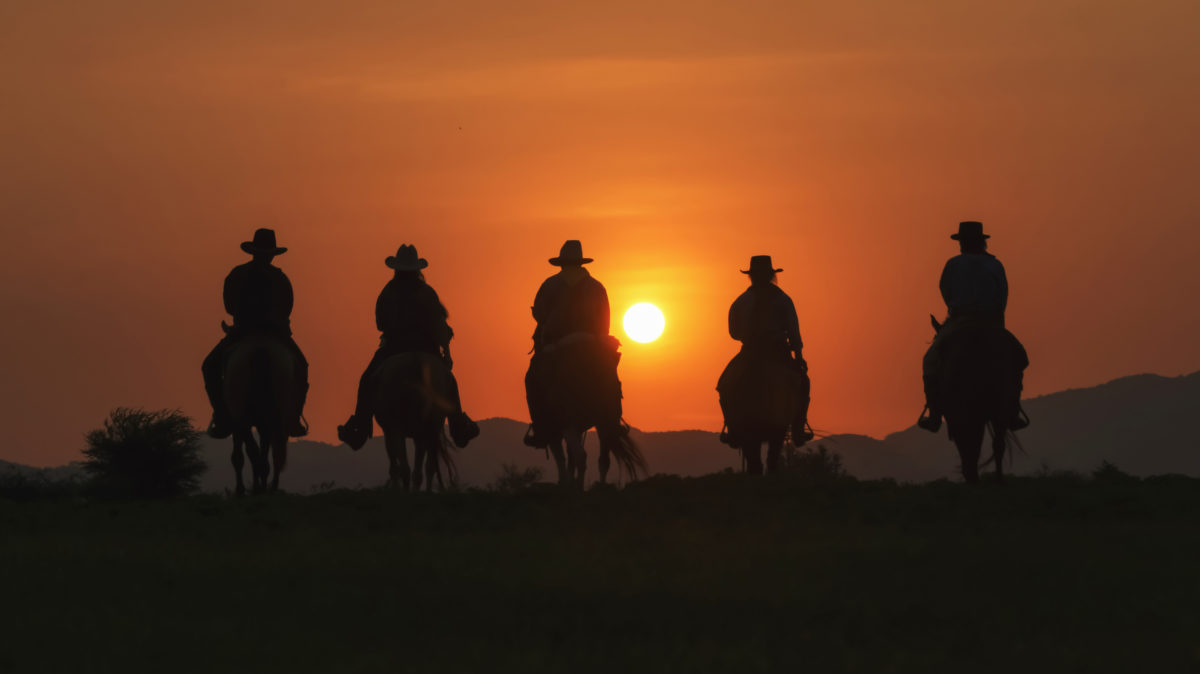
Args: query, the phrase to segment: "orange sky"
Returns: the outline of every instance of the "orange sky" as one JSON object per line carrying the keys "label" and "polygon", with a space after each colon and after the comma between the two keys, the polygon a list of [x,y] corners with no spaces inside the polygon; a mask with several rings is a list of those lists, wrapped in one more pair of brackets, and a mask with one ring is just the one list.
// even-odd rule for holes
{"label": "orange sky", "polygon": [[76,458],[84,434],[116,406],[178,407],[207,422],[198,363],[220,336],[222,277],[246,258],[236,247],[260,225],[274,226],[290,252],[278,260],[296,286],[295,331],[311,362],[313,438],[328,441],[351,409],[356,380],[377,341],[372,314],[375,297],[390,273],[381,262],[402,242],[413,242],[431,263],[427,276],[451,311],[456,367],[469,413],[526,418],[521,385],[532,326],[528,306],[563,238],[580,238],[613,302],[614,318],[638,300],[658,303],[669,321],[663,339],[644,346],[626,339],[622,364],[628,421],[642,429],[720,428],[714,380],[736,347],[725,332],[725,315],[751,254],[770,253],[785,270],[779,280],[797,303],[814,383],[813,424],[821,430],[881,434],[908,426],[921,409],[919,361],[929,337],[927,313],[943,311],[935,284],[959,219],[983,219],[1012,282],[1009,323],[1030,349],[1027,393],[1038,394],[1144,371],[1174,374],[1200,369],[1197,180],[1200,176],[1200,5],[1191,0],[965,3],[959,1],[769,2],[442,3],[352,2],[174,3],[9,1],[0,6],[0,227],[0,340],[1,458],[45,466]]}

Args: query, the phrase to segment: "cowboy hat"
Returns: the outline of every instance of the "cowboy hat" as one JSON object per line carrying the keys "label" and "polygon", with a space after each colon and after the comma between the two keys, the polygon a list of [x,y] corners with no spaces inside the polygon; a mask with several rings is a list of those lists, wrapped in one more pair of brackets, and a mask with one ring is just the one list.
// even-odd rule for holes
{"label": "cowboy hat", "polygon": [[284,253],[288,250],[286,247],[278,247],[276,243],[276,236],[274,230],[266,228],[261,228],[256,231],[252,240],[240,243],[243,251],[252,255],[258,254],[277,255]]}
{"label": "cowboy hat", "polygon": [[959,230],[956,234],[952,234],[950,238],[954,240],[977,240],[990,238],[990,235],[984,234],[982,223],[977,221],[964,221],[959,223]]}
{"label": "cowboy hat", "polygon": [[750,269],[746,270],[741,270],[741,273],[746,274],[769,273],[775,273],[782,272],[783,269],[774,268],[772,263],[771,256],[767,255],[759,255],[751,257]]}
{"label": "cowboy hat", "polygon": [[427,260],[418,257],[417,251],[414,246],[406,244],[402,244],[399,248],[395,256],[390,256],[385,259],[385,265],[390,268],[400,271],[418,271],[424,269],[428,266]]}
{"label": "cowboy hat", "polygon": [[557,266],[563,266],[568,264],[581,265],[592,262],[593,258],[586,258],[582,256],[582,249],[581,242],[577,240],[568,240],[563,244],[557,257],[549,258],[549,264]]}

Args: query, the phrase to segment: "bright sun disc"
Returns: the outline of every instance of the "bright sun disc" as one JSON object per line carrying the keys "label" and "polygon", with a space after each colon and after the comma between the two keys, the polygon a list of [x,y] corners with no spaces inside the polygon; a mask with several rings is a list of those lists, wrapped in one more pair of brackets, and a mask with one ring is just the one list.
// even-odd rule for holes
{"label": "bright sun disc", "polygon": [[662,312],[655,305],[648,303],[638,303],[629,308],[623,317],[623,327],[627,335],[636,342],[645,343],[653,341],[661,335],[665,326],[665,318]]}

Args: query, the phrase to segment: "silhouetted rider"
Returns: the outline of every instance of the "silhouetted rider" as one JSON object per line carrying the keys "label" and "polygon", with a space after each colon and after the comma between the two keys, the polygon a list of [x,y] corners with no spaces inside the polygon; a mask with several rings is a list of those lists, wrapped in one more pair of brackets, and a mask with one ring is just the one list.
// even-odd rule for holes
{"label": "silhouetted rider", "polygon": [[546,279],[537,291],[531,312],[537,324],[533,337],[534,352],[526,378],[527,401],[531,418],[531,428],[525,439],[526,444],[533,447],[545,447],[548,443],[544,427],[546,410],[549,406],[547,394],[538,374],[545,352],[562,339],[577,333],[593,335],[601,339],[609,339],[610,308],[607,292],[602,284],[593,278],[583,266],[592,262],[592,258],[583,258],[581,241],[568,239],[562,246],[558,256],[548,260],[550,264],[561,268],[558,273]]}
{"label": "silhouetted rider", "polygon": [[[421,271],[428,266],[427,260],[420,258],[414,246],[400,245],[396,255],[385,258],[385,265],[394,270],[394,276],[384,287],[377,299],[375,313],[376,325],[381,334],[380,345],[360,379],[355,411],[346,424],[338,427],[338,438],[357,451],[371,435],[375,387],[371,379],[377,367],[389,357],[406,352],[424,352],[440,357],[449,369],[453,366],[449,344],[454,334],[447,321],[449,315],[434,289],[427,284]],[[448,419],[452,438],[457,446],[464,447],[479,434],[479,427],[463,412],[457,382],[451,373],[451,403],[454,408]]]}
{"label": "silhouetted rider", "polygon": [[[960,223],[958,232],[950,237],[959,242],[961,254],[950,259],[944,267],[939,284],[940,291],[948,310],[948,316],[923,358],[923,375],[927,412],[917,421],[920,427],[936,433],[940,428],[944,409],[940,388],[943,366],[942,353],[947,343],[973,331],[1005,330],[1005,314],[1008,298],[1008,284],[1004,267],[998,259],[987,251],[987,240],[991,235],[984,234],[981,222],[965,221]],[[1010,424],[1011,430],[1018,430],[1028,425],[1028,420],[1019,414]],[[1013,337],[1014,348],[1022,350],[1017,360],[1024,360],[1023,349]]]}
{"label": "silhouetted rider", "polygon": [[298,406],[288,428],[290,436],[299,437],[308,434],[303,417],[303,409],[308,387],[307,379],[308,363],[292,336],[290,320],[294,299],[291,283],[282,270],[271,264],[276,256],[286,252],[287,248],[277,246],[275,231],[261,227],[256,231],[252,240],[241,244],[242,250],[253,256],[251,261],[234,268],[225,279],[223,291],[224,310],[233,317],[233,326],[226,328],[226,335],[207,356],[202,365],[205,387],[213,409],[213,417],[207,431],[213,438],[226,438],[232,433],[230,413],[224,401],[223,370],[228,350],[241,337],[250,333],[264,333],[276,336],[293,352],[298,385]]}
{"label": "silhouetted rider", "polygon": [[777,362],[781,366],[791,368],[796,374],[794,381],[799,397],[799,407],[792,425],[792,438],[797,445],[812,439],[813,435],[807,424],[807,414],[810,401],[810,386],[806,363],[802,354],[803,344],[799,330],[797,314],[792,299],[776,284],[777,274],[784,270],[774,268],[770,255],[758,255],[751,258],[750,268],[741,272],[750,276],[751,286],[738,297],[731,306],[728,319],[730,337],[742,343],[742,350],[726,371],[732,376],[745,365],[742,359],[753,358]]}

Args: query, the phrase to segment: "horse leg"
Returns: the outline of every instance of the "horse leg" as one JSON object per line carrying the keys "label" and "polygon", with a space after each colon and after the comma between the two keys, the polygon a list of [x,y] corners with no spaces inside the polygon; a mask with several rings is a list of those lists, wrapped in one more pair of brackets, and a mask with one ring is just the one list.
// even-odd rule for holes
{"label": "horse leg", "polygon": [[405,491],[410,490],[411,476],[407,456],[405,437],[394,432],[384,432],[385,445],[389,462],[389,478],[388,485],[392,487],[402,486]]}
{"label": "horse leg", "polygon": [[606,442],[601,440],[598,459],[599,482],[606,485],[606,480],[611,464],[610,448]]}
{"label": "horse leg", "polygon": [[259,492],[266,492],[272,472],[270,457],[271,447],[271,438],[270,433],[260,429],[258,436],[258,444],[260,468],[260,481]]}
{"label": "horse leg", "polygon": [[432,491],[434,486],[435,476],[440,484],[440,488],[444,490],[444,486],[441,482],[440,468],[438,458],[438,451],[435,443],[439,440],[436,436],[429,434],[417,442],[418,446],[422,446],[425,457],[426,491]]}
{"label": "horse leg", "polygon": [[1003,482],[1004,477],[1003,470],[1003,461],[1007,446],[1007,436],[1008,432],[1007,425],[1002,423],[993,423],[992,427],[993,431],[993,436],[992,441],[993,445],[992,450],[995,467],[996,478],[998,482]]}
{"label": "horse leg", "polygon": [[768,444],[766,463],[766,475],[777,474],[780,470],[781,455],[784,441],[783,437],[771,439]]}
{"label": "horse leg", "polygon": [[260,493],[265,485],[265,478],[263,474],[264,469],[263,465],[265,461],[263,455],[264,454],[252,430],[246,433],[244,437],[245,447],[245,451],[250,463],[252,471],[252,493]]}
{"label": "horse leg", "polygon": [[746,464],[746,474],[760,476],[763,474],[763,465],[761,455],[761,442],[757,441],[748,441],[742,446],[742,451]]}
{"label": "horse leg", "polygon": [[243,450],[243,442],[240,434],[235,433],[233,437],[233,449],[231,457],[231,461],[235,472],[236,481],[235,494],[242,497],[245,493],[245,489],[243,479],[243,469],[245,461],[245,454]]}
{"label": "horse leg", "polygon": [[286,467],[288,438],[287,432],[281,432],[272,439],[272,459],[274,466],[274,470],[271,487],[271,491],[278,491],[280,478],[282,471]]}
{"label": "horse leg", "polygon": [[553,457],[555,462],[558,474],[558,484],[561,486],[566,486],[568,482],[568,470],[566,458],[561,441],[556,440],[550,443],[549,450]]}
{"label": "horse leg", "polygon": [[414,487],[416,491],[420,491],[423,483],[423,472],[426,460],[426,449],[423,443],[414,437],[413,440],[414,450],[413,473]]}
{"label": "horse leg", "polygon": [[572,429],[564,433],[568,458],[568,467],[572,482],[581,489],[584,485],[586,469],[586,453],[583,446],[583,433]]}
{"label": "horse leg", "polygon": [[973,424],[968,428],[955,427],[950,430],[951,434],[954,438],[960,457],[962,474],[966,483],[973,484],[978,482],[978,466],[984,432],[984,427],[983,423]]}

